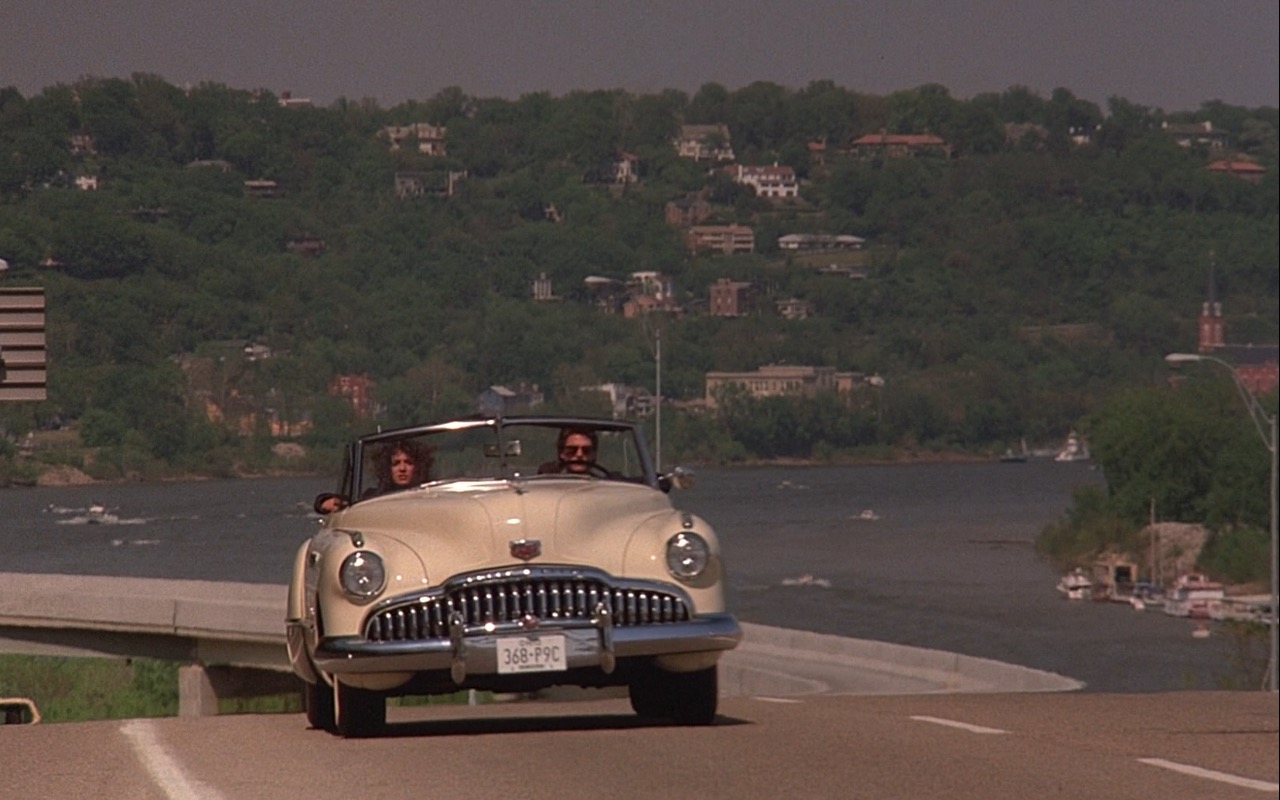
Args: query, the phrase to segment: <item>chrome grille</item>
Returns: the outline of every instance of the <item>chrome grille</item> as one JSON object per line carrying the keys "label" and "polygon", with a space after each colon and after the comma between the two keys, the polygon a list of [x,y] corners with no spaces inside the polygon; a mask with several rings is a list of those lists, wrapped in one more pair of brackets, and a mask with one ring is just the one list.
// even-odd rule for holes
{"label": "chrome grille", "polygon": [[454,611],[460,612],[465,626],[469,628],[491,624],[518,623],[528,614],[546,622],[591,621],[598,603],[603,602],[611,612],[613,625],[619,627],[688,621],[690,615],[686,601],[676,594],[655,589],[630,586],[616,587],[594,578],[546,578],[534,576],[448,588],[444,593],[417,597],[380,609],[366,622],[365,635],[369,641],[408,641],[449,638],[448,622]]}

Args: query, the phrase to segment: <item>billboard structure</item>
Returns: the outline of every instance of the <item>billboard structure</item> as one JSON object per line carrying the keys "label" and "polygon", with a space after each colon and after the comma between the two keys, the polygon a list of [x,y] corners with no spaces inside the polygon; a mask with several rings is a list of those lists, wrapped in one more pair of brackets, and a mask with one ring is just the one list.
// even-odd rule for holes
{"label": "billboard structure", "polygon": [[47,374],[45,324],[45,293],[43,287],[0,287],[0,401],[42,401],[47,399]]}

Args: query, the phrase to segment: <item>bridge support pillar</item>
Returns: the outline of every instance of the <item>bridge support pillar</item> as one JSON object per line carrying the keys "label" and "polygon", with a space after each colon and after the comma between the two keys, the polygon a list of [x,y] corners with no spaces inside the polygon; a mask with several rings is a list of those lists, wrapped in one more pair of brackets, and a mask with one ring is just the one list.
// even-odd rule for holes
{"label": "bridge support pillar", "polygon": [[219,699],[245,699],[272,695],[296,697],[293,707],[301,710],[302,682],[290,672],[257,668],[220,665],[207,665],[197,662],[180,666],[178,676],[179,700],[179,717],[213,716],[219,714]]}
{"label": "bridge support pillar", "polygon": [[179,717],[189,717],[213,716],[218,714],[218,696],[209,672],[200,664],[187,664],[179,667],[178,676],[179,700]]}

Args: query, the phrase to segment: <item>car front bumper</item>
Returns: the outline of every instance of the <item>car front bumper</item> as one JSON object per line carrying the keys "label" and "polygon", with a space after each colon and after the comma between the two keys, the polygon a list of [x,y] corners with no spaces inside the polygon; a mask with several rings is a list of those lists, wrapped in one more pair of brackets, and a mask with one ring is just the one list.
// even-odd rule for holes
{"label": "car front bumper", "polygon": [[[498,674],[498,640],[515,633],[459,633],[446,639],[373,642],[358,636],[327,637],[320,640],[311,658],[313,665],[323,672],[340,675],[449,670],[455,682],[461,684],[469,676]],[[624,627],[597,626],[564,628],[551,626],[538,630],[534,635],[563,635],[565,639],[567,669],[572,670],[594,667],[611,674],[618,659],[709,654],[716,654],[736,647],[742,637],[741,628],[733,616],[726,613],[701,615],[684,622]]]}

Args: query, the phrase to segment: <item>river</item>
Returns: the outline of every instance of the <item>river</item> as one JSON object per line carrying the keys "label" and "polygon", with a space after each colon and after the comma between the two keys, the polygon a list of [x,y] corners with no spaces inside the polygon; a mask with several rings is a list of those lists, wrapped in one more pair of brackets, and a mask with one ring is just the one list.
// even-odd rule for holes
{"label": "river", "polygon": [[[957,652],[1048,670],[1082,680],[1092,691],[1139,692],[1240,688],[1232,667],[1233,644],[1215,622],[1208,638],[1192,637],[1196,623],[1118,604],[1067,601],[1056,590],[1057,570],[1034,553],[1033,540],[1042,527],[1065,513],[1074,487],[1102,482],[1089,464],[1033,460],[1023,464],[917,464],[850,466],[770,466],[699,470],[694,488],[672,494],[677,505],[708,518],[720,535],[728,567],[730,608],[745,621]],[[333,482],[311,477],[149,484],[109,484],[0,491],[0,571],[99,575],[286,584],[295,550],[317,526],[310,499]],[[100,522],[90,522],[94,504],[106,509]]]}

